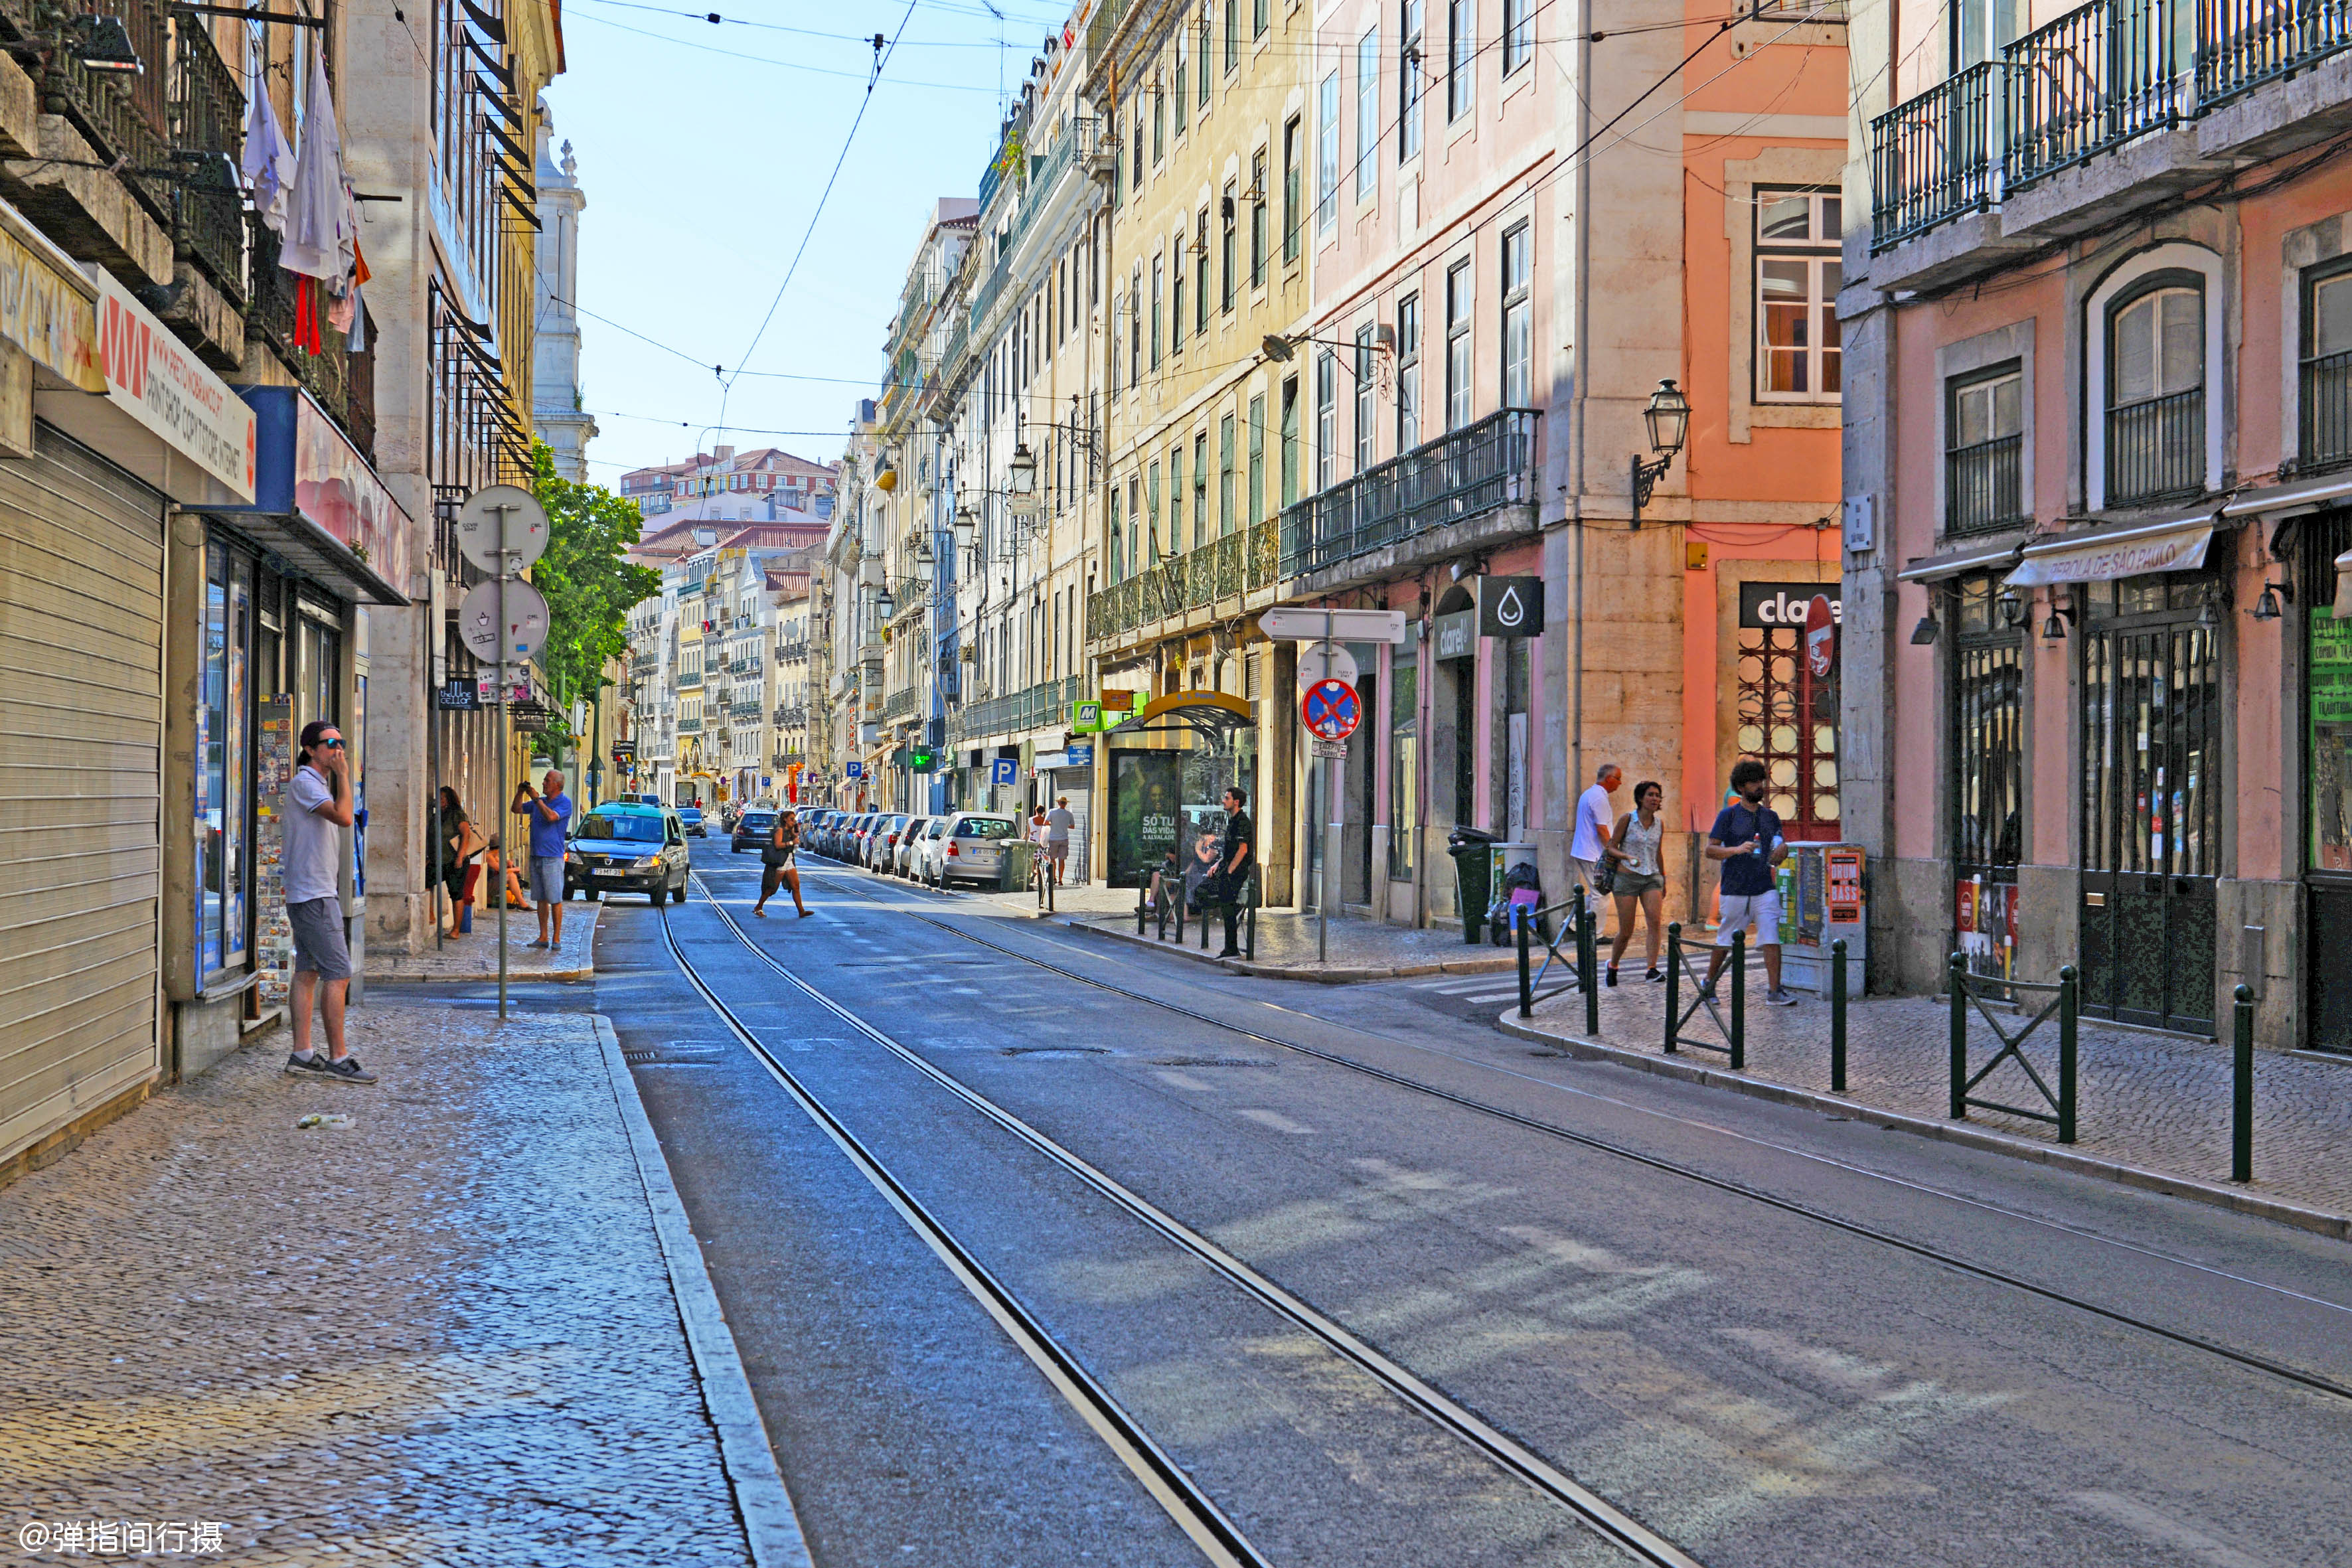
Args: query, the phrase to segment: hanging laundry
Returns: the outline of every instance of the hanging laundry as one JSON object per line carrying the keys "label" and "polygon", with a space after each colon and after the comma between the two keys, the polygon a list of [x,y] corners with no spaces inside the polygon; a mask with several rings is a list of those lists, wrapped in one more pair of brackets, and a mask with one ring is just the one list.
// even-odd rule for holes
{"label": "hanging laundry", "polygon": [[356,206],[344,174],[330,85],[322,64],[314,55],[308,111],[298,153],[279,263],[287,270],[318,279],[340,279],[352,274],[355,258],[358,226]]}
{"label": "hanging laundry", "polygon": [[248,113],[245,127],[242,171],[258,216],[270,230],[282,234],[286,226],[289,190],[294,179],[296,162],[293,151],[287,143],[267,90],[267,75],[257,69],[248,82]]}

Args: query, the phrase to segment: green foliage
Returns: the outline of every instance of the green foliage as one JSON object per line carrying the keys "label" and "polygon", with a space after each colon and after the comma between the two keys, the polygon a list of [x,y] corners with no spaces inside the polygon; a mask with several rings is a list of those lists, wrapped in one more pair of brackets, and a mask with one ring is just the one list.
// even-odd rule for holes
{"label": "green foliage", "polygon": [[535,442],[531,489],[549,517],[550,535],[547,552],[530,571],[530,580],[550,605],[550,634],[538,659],[563,711],[576,700],[592,700],[607,681],[605,661],[625,655],[627,614],[635,605],[661,591],[659,572],[626,561],[625,552],[641,537],[637,505],[601,486],[569,481],[554,474],[551,449]]}

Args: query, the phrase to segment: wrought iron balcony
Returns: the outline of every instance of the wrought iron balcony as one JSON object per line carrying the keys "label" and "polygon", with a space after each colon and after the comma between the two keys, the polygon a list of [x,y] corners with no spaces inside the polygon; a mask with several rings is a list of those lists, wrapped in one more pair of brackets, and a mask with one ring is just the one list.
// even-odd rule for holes
{"label": "wrought iron balcony", "polygon": [[2009,435],[1947,452],[1946,499],[1946,532],[1954,534],[2000,529],[2022,521],[2021,472],[2022,435]]}
{"label": "wrought iron balcony", "polygon": [[248,213],[252,263],[248,325],[261,333],[305,388],[339,425],[349,425],[351,397],[347,335],[324,321],[322,290],[311,290],[319,318],[315,323],[321,350],[315,354],[298,347],[298,277],[279,267],[280,238]]}
{"label": "wrought iron balcony", "polygon": [[2352,459],[2352,351],[2305,359],[2300,365],[2300,437],[2296,467],[2303,471],[2340,465]]}
{"label": "wrought iron balcony", "polygon": [[175,253],[196,267],[233,303],[247,302],[246,232],[237,170],[241,156],[245,96],[207,29],[186,18],[174,30],[170,109],[170,137],[176,179],[172,186]]}
{"label": "wrought iron balcony", "polygon": [[915,709],[919,694],[916,689],[910,686],[902,688],[887,695],[882,706],[882,716],[886,721],[911,716]]}
{"label": "wrought iron balcony", "polygon": [[2177,123],[2182,115],[2177,21],[2185,0],[2093,0],[2006,46],[2011,109],[2004,173],[2007,184],[2015,188],[2145,133]]}
{"label": "wrought iron balcony", "polygon": [[677,729],[680,735],[699,734],[704,727],[704,721],[701,717],[682,718],[677,721]]}
{"label": "wrought iron balcony", "polygon": [[1321,573],[1370,552],[1517,504],[1535,504],[1539,479],[1538,443],[1541,413],[1513,408],[1494,414],[1435,439],[1286,509],[1282,520],[1282,574],[1286,577]]}
{"label": "wrought iron balcony", "polygon": [[804,705],[779,705],[772,710],[772,724],[782,729],[800,729],[807,722],[808,711]]}
{"label": "wrought iron balcony", "polygon": [[675,681],[675,686],[681,690],[690,690],[700,689],[704,684],[704,674],[699,670],[689,672],[681,672]]}
{"label": "wrought iron balcony", "polygon": [[2205,395],[2202,386],[2110,409],[2106,412],[2106,502],[2113,506],[2200,493],[2206,482]]}
{"label": "wrought iron balcony", "polygon": [[949,745],[992,735],[1066,724],[1071,703],[1081,698],[1084,682],[1078,676],[1040,683],[1015,692],[972,704],[959,710],[949,721],[947,729]]}
{"label": "wrought iron balcony", "polygon": [[2003,61],[1982,61],[1873,121],[1874,240],[1884,247],[1964,213],[1980,210],[1996,200],[2004,150],[2000,130],[2004,123]]}

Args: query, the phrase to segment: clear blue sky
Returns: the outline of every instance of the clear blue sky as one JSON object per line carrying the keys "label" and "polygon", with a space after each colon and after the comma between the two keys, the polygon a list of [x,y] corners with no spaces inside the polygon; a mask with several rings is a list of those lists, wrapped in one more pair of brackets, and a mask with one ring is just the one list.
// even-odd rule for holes
{"label": "clear blue sky", "polygon": [[[1016,86],[1043,41],[1069,14],[1036,0],[995,0],[1002,26],[979,0],[840,0],[823,5],[783,0],[717,0],[724,24],[634,0],[567,0],[563,16],[568,69],[546,92],[558,142],[572,141],[587,204],[581,234],[582,385],[602,431],[590,447],[590,478],[612,485],[626,468],[681,459],[722,439],[740,447],[774,444],[814,460],[837,460],[855,399],[872,395],[881,374],[881,343],[910,258],[936,197],[974,195],[1001,118],[1000,79]],[[897,35],[906,22],[803,259],[755,352],[744,357],[799,246],[864,94],[873,34]],[[708,434],[722,407],[711,365],[843,381],[741,376],[726,403],[727,437]],[[593,317],[601,317],[679,352],[669,353]]]}

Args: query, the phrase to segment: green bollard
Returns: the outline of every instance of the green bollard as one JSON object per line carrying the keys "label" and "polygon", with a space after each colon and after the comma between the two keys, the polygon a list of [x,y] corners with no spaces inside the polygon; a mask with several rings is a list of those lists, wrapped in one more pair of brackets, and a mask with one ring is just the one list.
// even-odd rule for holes
{"label": "green bollard", "polygon": [[1949,1119],[1966,1119],[1967,1058],[1966,980],[1964,954],[1953,952],[1948,961],[1948,983],[1949,993]]}
{"label": "green bollard", "polygon": [[1744,1041],[1746,934],[1745,929],[1735,931],[1730,963],[1732,984],[1730,1002],[1729,1046],[1728,1061],[1732,1071],[1744,1069]]}
{"label": "green bollard", "polygon": [[2241,984],[2234,989],[2231,1181],[2245,1184],[2252,1179],[2253,1061],[2253,996],[2250,985]]}
{"label": "green bollard", "polygon": [[1832,1092],[1843,1093],[1847,1088],[1847,1011],[1848,991],[1846,939],[1832,940],[1831,946],[1832,976],[1831,981],[1832,1022],[1831,1048]]}
{"label": "green bollard", "polygon": [[1667,931],[1667,984],[1664,1048],[1666,1055],[1675,1054],[1679,1015],[1679,989],[1682,969],[1681,922],[1670,922]]}
{"label": "green bollard", "polygon": [[1518,988],[1518,1016],[1523,1019],[1532,1016],[1532,1004],[1528,920],[1515,920]]}
{"label": "green bollard", "polygon": [[1600,984],[1597,921],[1587,903],[1580,900],[1580,910],[1582,921],[1580,959],[1583,984],[1586,1029],[1589,1037],[1598,1037],[1600,1031]]}
{"label": "green bollard", "polygon": [[2060,1037],[2058,1142],[2069,1145],[2076,1141],[2077,1083],[2077,971],[2070,964],[2060,970]]}

